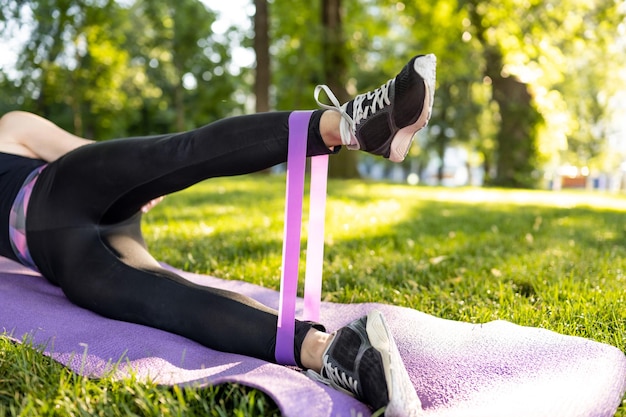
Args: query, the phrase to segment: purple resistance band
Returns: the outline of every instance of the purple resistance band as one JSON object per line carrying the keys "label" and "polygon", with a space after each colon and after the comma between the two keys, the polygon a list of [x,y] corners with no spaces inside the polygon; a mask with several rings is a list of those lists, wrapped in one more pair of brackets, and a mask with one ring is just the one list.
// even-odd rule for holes
{"label": "purple resistance band", "polygon": [[[275,358],[278,363],[288,365],[296,365],[294,354],[295,312],[297,295],[304,186],[308,126],[312,111],[291,113],[289,120],[289,144],[287,166],[285,220],[280,296],[276,339]],[[307,266],[305,280],[305,304],[304,315],[307,320],[319,321],[323,257],[323,243],[328,165],[328,155],[321,155],[312,158],[311,169],[309,236],[307,247]]]}
{"label": "purple resistance band", "polygon": [[326,201],[327,191],[328,155],[321,155],[311,158],[311,170],[308,236],[306,256],[306,263],[303,319],[318,322],[320,315],[320,306],[322,283],[324,244]]}

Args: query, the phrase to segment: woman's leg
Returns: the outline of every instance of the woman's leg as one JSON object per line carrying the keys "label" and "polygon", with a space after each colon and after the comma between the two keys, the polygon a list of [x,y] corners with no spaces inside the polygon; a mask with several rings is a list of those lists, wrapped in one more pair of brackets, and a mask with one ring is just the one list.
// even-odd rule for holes
{"label": "woman's leg", "polygon": [[[39,201],[44,200],[50,214],[39,213],[43,216],[30,223],[31,228],[44,228],[51,224],[58,224],[58,213],[52,211],[76,210],[80,216],[64,216],[72,224],[115,224],[132,216],[145,204],[154,198],[181,190],[207,178],[243,174],[258,171],[286,161],[288,138],[288,120],[290,113],[282,112],[228,118],[188,132],[167,135],[113,140],[96,143],[78,148],[51,164],[40,176],[32,198]],[[319,122],[322,112],[318,111],[313,114],[308,133],[308,154],[313,155],[331,152],[320,137]],[[37,199],[37,194],[45,197]]]}
{"label": "woman's leg", "polygon": [[[274,362],[275,335],[277,323],[276,312],[250,298],[233,292],[197,285],[160,266],[146,250],[140,235],[138,216],[122,224],[101,229],[85,228],[71,230],[61,229],[47,232],[44,238],[57,242],[57,248],[47,250],[54,258],[54,268],[61,272],[60,284],[65,294],[73,303],[107,317],[140,324],[160,329],[187,337],[213,349],[250,356]],[[297,322],[294,355],[299,358],[301,345],[312,324],[304,322]],[[75,256],[67,255],[76,250]]]}
{"label": "woman's leg", "polygon": [[[68,154],[44,170],[33,192],[27,220],[27,237],[33,258],[44,275],[59,282],[70,299],[97,312],[183,334],[209,346],[272,360],[276,318],[274,312],[236,294],[201,288],[181,281],[181,277],[161,269],[145,250],[140,239],[133,239],[140,226],[133,216],[143,204],[157,196],[181,189],[203,179],[218,175],[233,175],[265,168],[286,159],[288,134],[287,115],[278,113],[238,118],[239,127],[230,119],[185,134],[86,146]],[[387,406],[388,415],[416,415],[420,404],[381,313],[373,312],[317,342],[324,347],[316,369],[317,380],[349,391],[375,408]],[[378,89],[335,108],[341,117],[340,141],[354,149],[360,149],[398,161],[404,158],[416,131],[426,124],[432,104],[427,93],[434,82],[434,61],[428,57],[412,59],[396,77]],[[294,351],[299,360],[298,350],[313,333],[309,324],[297,323]],[[93,201],[82,201],[81,190]],[[92,185],[102,186],[103,192],[93,191]],[[94,165],[86,168],[78,162],[88,162]],[[256,333],[246,332],[250,325],[255,327]],[[321,139],[315,142],[328,152]],[[424,68],[432,70],[432,74],[425,75]]]}
{"label": "woman's leg", "polygon": [[[180,134],[116,140],[81,147],[51,164],[40,176],[29,206],[27,233],[32,256],[45,277],[60,286],[72,302],[108,317],[139,323],[183,335],[213,348],[273,361],[277,313],[253,300],[235,293],[198,286],[161,267],[146,250],[140,231],[138,209],[152,198],[178,190],[210,177],[241,174],[266,168],[286,160],[289,113],[267,113],[224,120],[193,131]],[[320,111],[313,115],[310,127],[308,154],[329,152],[319,133]],[[313,324],[298,322],[296,326],[295,357],[299,359],[300,346]]]}

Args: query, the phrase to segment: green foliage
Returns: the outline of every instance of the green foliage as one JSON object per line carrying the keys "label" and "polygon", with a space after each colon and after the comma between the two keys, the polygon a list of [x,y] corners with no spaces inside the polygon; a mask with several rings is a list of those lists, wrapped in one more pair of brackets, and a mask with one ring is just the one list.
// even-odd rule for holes
{"label": "green foliage", "polygon": [[[626,11],[621,3],[610,0],[595,2],[572,0],[566,4],[547,1],[507,1],[501,2],[439,0],[435,3],[390,1],[360,2],[367,14],[346,13],[355,24],[346,24],[347,38],[363,39],[352,53],[359,65],[368,75],[355,71],[355,78],[366,82],[358,91],[374,87],[375,80],[367,81],[382,72],[390,73],[413,52],[435,52],[439,58],[437,95],[431,127],[421,138],[422,149],[413,149],[413,156],[421,158],[431,149],[440,154],[447,145],[460,143],[480,153],[486,169],[496,165],[497,184],[530,186],[536,181],[538,172],[547,162],[601,165],[604,170],[614,170],[621,159],[607,149],[607,139],[610,133],[611,100],[620,91],[624,81],[617,68],[624,68],[624,44],[617,41]],[[610,71],[606,66],[602,62],[612,62]],[[598,157],[613,156],[609,161]],[[562,150],[568,148],[570,152],[563,155]]]}
{"label": "green foliage", "polygon": [[[53,0],[16,2],[4,0],[5,14],[29,29],[30,37],[25,43],[14,74],[0,77],[0,85],[5,93],[0,101],[0,109],[9,110],[18,108],[35,112],[51,119],[63,127],[79,135],[99,139],[119,136],[169,132],[198,126],[232,113],[243,106],[242,102],[228,100],[237,88],[237,77],[229,72],[230,59],[227,47],[214,39],[211,26],[217,17],[198,0],[187,0],[172,7],[169,3],[139,0],[130,2],[79,0],[65,1]],[[10,35],[9,28],[4,26],[4,36]]]}
{"label": "green foliage", "polygon": [[[624,41],[626,9],[621,1],[549,0],[510,0],[494,2],[479,0],[439,0],[432,2],[405,2],[393,0],[342,1],[343,15],[342,55],[345,69],[325,61],[327,31],[322,25],[322,2],[270,1],[273,109],[285,110],[317,107],[311,93],[316,84],[328,82],[328,74],[335,74],[351,95],[378,87],[415,53],[434,52],[439,58],[437,95],[431,126],[420,135],[420,146],[412,148],[413,165],[454,144],[477,152],[487,171],[496,166],[496,183],[529,186],[542,169],[551,169],[567,163],[587,165],[598,170],[614,171],[626,156],[606,146],[615,126],[616,98],[624,91],[626,58]],[[231,57],[232,39],[242,39],[247,46],[254,35],[235,28],[224,34],[211,30],[218,16],[199,0],[183,0],[173,5],[165,1],[131,0],[0,0],[0,35],[6,39],[14,38],[19,27],[29,34],[15,67],[0,70],[0,112],[18,108],[40,113],[73,132],[98,139],[188,129],[243,110],[250,99],[253,68],[235,69]]]}
{"label": "green foliage", "polygon": [[315,104],[312,94],[313,89],[317,83],[325,83],[323,76],[323,65],[321,59],[322,53],[321,2],[312,2],[304,0],[275,0],[270,6],[270,33],[272,64],[273,84],[277,86],[274,107],[279,110],[314,108]]}
{"label": "green foliage", "polygon": [[[534,117],[531,110],[519,119],[522,125],[532,123],[534,127],[529,131],[529,140],[534,137],[537,161],[529,160],[534,169],[550,164],[554,167],[564,164],[595,166],[609,172],[614,171],[618,163],[615,159],[608,163],[602,158],[616,152],[607,148],[610,131],[608,124],[612,117],[609,103],[623,88],[624,79],[615,68],[624,68],[625,45],[618,40],[626,11],[622,4],[609,0],[590,2],[574,0],[564,2],[515,0],[495,3],[474,1],[466,3],[474,15],[468,33],[479,39],[483,45],[502,57],[502,66],[489,74],[493,79],[499,72],[504,77],[514,78],[526,84],[532,97],[532,107],[537,109],[540,117]],[[514,100],[514,94],[506,94],[506,101]],[[516,148],[509,143],[507,147],[514,154]],[[604,62],[611,62],[611,70],[604,66]],[[505,120],[506,113],[500,108],[501,117]],[[500,143],[500,150],[507,143]]]}
{"label": "green foliage", "polygon": [[153,81],[158,89],[152,97],[142,103],[143,113],[141,124],[151,126],[151,131],[162,133],[168,129],[180,131],[192,128],[224,116],[241,106],[234,102],[224,100],[232,95],[236,87],[233,79],[228,70],[230,63],[229,52],[225,46],[213,39],[211,27],[217,16],[197,0],[187,0],[175,3],[137,0],[132,9],[133,14],[143,30],[134,32],[135,39],[135,54],[144,61],[144,69],[148,78]]}
{"label": "green foliage", "polygon": [[[95,136],[120,133],[113,124],[114,116],[127,107],[128,99],[127,91],[123,88],[130,56],[118,46],[123,39],[121,29],[128,20],[116,2],[110,1],[100,4],[78,0],[62,2],[55,1],[33,2],[21,2],[15,12],[16,19],[32,28],[29,38],[20,54],[17,66],[19,77],[13,83],[20,88],[22,107],[52,118],[81,135],[89,133]],[[83,113],[87,115],[98,114],[98,119],[83,117]]]}

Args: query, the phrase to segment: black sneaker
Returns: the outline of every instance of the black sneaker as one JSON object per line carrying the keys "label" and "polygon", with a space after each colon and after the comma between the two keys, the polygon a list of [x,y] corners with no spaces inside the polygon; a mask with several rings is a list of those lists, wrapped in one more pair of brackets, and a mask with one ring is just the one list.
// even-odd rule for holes
{"label": "black sneaker", "polygon": [[[326,85],[317,85],[314,96],[319,106],[325,109],[338,111],[342,116],[340,127],[342,142],[350,149],[360,149],[376,155],[380,155],[394,162],[402,162],[407,155],[415,133],[426,125],[431,115],[434,98],[436,71],[436,59],[433,54],[416,56],[406,65],[396,77],[374,90],[357,96],[341,106],[336,97]],[[327,105],[320,102],[318,98],[323,89],[333,105]]]}
{"label": "black sneaker", "polygon": [[394,341],[380,312],[375,310],[367,315],[338,330],[323,354],[323,366],[319,374],[311,369],[306,372],[310,377],[351,395],[370,406],[374,410],[385,408],[385,417],[414,417],[421,414],[421,403],[410,380]]}

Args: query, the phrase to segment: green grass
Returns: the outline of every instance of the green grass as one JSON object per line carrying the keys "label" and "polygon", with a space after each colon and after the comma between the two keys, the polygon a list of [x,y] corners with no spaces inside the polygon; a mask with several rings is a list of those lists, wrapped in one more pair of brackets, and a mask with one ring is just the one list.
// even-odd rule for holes
{"label": "green grass", "polygon": [[224,385],[200,389],[158,386],[149,382],[140,382],[132,378],[121,381],[108,378],[92,380],[76,375],[28,345],[22,346],[14,344],[6,338],[0,338],[0,416],[142,416],[211,416],[215,417],[232,416],[275,416],[280,415],[275,404],[260,392],[236,385]]}
{"label": "green grass", "polygon": [[[428,188],[358,182],[330,181],[327,215],[324,284],[324,299],[337,302],[381,302],[411,307],[442,318],[474,322],[502,319],[523,325],[541,327],[567,334],[585,337],[626,350],[626,197],[578,192],[558,192]],[[279,287],[284,203],[284,178],[253,176],[212,180],[168,198],[148,215],[143,232],[156,257],[179,268],[229,279],[241,279],[275,289]],[[230,385],[210,389],[166,388],[136,381],[90,380],[72,374],[26,346],[17,346],[0,338],[0,415],[206,415],[264,415],[279,414],[271,400],[258,391]],[[626,417],[626,401],[615,415]]]}

